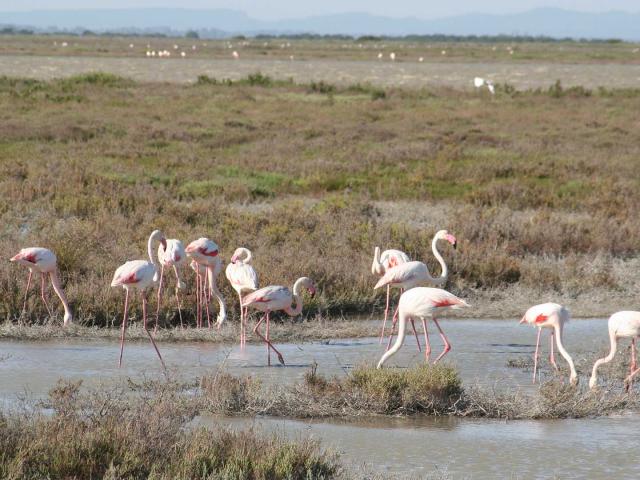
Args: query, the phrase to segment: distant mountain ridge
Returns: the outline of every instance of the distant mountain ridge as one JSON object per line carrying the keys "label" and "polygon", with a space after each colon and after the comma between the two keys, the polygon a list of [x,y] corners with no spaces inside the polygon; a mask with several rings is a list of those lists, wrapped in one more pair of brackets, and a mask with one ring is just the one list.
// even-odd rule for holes
{"label": "distant mountain ridge", "polygon": [[294,19],[270,21],[257,20],[240,11],[227,9],[208,9],[143,8],[135,9],[42,10],[19,12],[0,12],[0,25],[10,25],[33,28],[37,30],[57,30],[134,31],[183,32],[191,29],[209,31],[212,36],[298,33],[401,36],[411,34],[486,35],[522,35],[600,39],[613,38],[628,40],[640,40],[640,12],[633,13],[618,11],[591,13],[572,11],[555,8],[538,8],[521,13],[501,15],[476,13],[427,20],[410,17],[394,18],[359,12],[333,14]]}

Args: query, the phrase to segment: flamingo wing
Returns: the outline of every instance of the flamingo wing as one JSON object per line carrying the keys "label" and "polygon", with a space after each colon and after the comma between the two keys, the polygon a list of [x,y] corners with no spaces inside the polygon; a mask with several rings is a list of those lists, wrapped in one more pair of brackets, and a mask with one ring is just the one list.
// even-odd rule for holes
{"label": "flamingo wing", "polygon": [[379,280],[373,289],[377,289],[384,286],[404,283],[415,278],[422,262],[413,261],[401,264],[388,269],[385,273]]}
{"label": "flamingo wing", "polygon": [[227,278],[235,289],[252,290],[256,290],[258,287],[258,276],[255,270],[251,265],[240,263],[229,264],[225,272]]}
{"label": "flamingo wing", "polygon": [[272,308],[272,306],[281,308],[292,302],[292,295],[289,289],[283,286],[267,286],[246,295],[243,299],[242,306],[245,307],[253,305],[269,305],[269,309],[273,310],[278,308]]}
{"label": "flamingo wing", "polygon": [[410,259],[407,254],[399,250],[391,249],[383,251],[380,257],[380,260],[386,270],[395,266],[406,263],[410,261]]}
{"label": "flamingo wing", "polygon": [[112,287],[119,286],[141,286],[146,285],[152,282],[156,269],[154,265],[147,261],[141,260],[136,260],[132,261],[129,261],[119,267],[115,272],[111,284]]}

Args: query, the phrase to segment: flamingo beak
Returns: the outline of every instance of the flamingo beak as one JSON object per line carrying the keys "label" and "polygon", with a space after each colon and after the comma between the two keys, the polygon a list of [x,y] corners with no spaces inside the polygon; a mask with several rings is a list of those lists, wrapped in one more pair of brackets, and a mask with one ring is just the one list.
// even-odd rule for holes
{"label": "flamingo beak", "polygon": [[316,295],[316,291],[315,287],[311,287],[309,290],[310,295],[312,298]]}
{"label": "flamingo beak", "polygon": [[237,259],[235,255],[233,256],[232,257],[230,261],[231,263],[235,264]]}
{"label": "flamingo beak", "polygon": [[445,237],[445,238],[453,247],[455,250],[457,247],[457,240],[454,235],[448,234]]}

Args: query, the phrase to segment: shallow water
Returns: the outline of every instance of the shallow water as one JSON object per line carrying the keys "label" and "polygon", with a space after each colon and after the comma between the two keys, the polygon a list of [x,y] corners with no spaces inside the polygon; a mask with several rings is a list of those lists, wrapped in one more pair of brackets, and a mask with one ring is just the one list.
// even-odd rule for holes
{"label": "shallow water", "polygon": [[472,88],[473,77],[479,76],[491,79],[495,82],[506,82],[520,89],[547,87],[559,79],[564,86],[583,86],[589,88],[604,86],[611,88],[637,87],[640,77],[640,65],[557,64],[504,62],[500,63],[431,63],[324,60],[320,59],[297,61],[254,59],[229,60],[192,58],[178,59],[44,56],[16,56],[0,56],[0,75],[27,77],[46,79],[69,76],[94,71],[104,71],[142,81],[155,81],[185,83],[195,82],[198,75],[206,75],[219,79],[239,79],[258,71],[277,79],[291,79],[300,83],[323,80],[335,84],[349,84],[366,82],[382,86],[396,86],[419,87],[434,85],[442,85],[460,88]]}
{"label": "shallow water", "polygon": [[[364,462],[369,469],[401,474],[425,475],[437,469],[449,472],[452,478],[490,479],[495,478],[640,478],[638,463],[630,452],[640,428],[640,415],[628,415],[595,419],[548,421],[516,421],[512,422],[449,418],[380,418],[350,421],[335,420],[312,422],[265,418],[260,419],[205,417],[198,420],[205,425],[227,424],[236,427],[255,425],[266,430],[275,430],[294,437],[309,436],[323,440],[323,444],[342,453],[344,459],[358,470]],[[30,342],[0,341],[0,399],[10,403],[26,391],[36,397],[43,396],[59,377],[83,380],[86,386],[124,379],[162,376],[159,363],[149,342],[130,342],[125,345],[123,369],[117,369],[118,341],[65,340]],[[266,351],[263,345],[248,345],[243,353],[237,345],[194,343],[159,344],[168,369],[175,375],[189,379],[199,375],[214,373],[219,367],[232,374],[253,374],[268,382],[292,382],[300,379],[315,360],[320,373],[342,375],[356,364],[377,362],[384,349],[375,338],[341,339],[326,343],[276,344],[285,357],[287,367],[266,368]],[[536,333],[535,329],[505,320],[442,320],[441,325],[454,347],[446,359],[459,369],[465,384],[478,383],[503,388],[530,389],[530,372],[506,367],[507,360],[532,355]],[[607,328],[605,319],[574,320],[565,329],[565,347],[577,358],[594,358],[596,352],[607,348]],[[423,361],[412,337],[408,337],[402,350],[390,361],[389,365],[408,366]],[[436,355],[442,350],[442,343],[431,327],[431,341]],[[543,356],[547,352],[548,336],[543,336]],[[557,363],[565,365],[560,356]]]}

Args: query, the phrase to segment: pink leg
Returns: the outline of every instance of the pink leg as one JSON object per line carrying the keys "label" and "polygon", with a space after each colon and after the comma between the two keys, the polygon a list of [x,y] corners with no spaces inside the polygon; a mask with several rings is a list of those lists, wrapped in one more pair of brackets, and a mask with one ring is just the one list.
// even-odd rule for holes
{"label": "pink leg", "polygon": [[433,317],[433,321],[437,328],[438,328],[440,335],[443,340],[444,344],[444,349],[442,353],[434,360],[434,364],[438,362],[445,355],[451,350],[451,346],[449,342],[435,317]]}
{"label": "pink leg", "polygon": [[392,320],[392,328],[390,336],[388,340],[387,346],[386,348],[387,352],[390,348],[391,344],[395,331],[395,329],[397,321],[396,315],[395,314]]}
{"label": "pink leg", "polygon": [[181,330],[184,329],[183,322],[183,320],[181,312],[181,305],[179,296],[179,292],[178,288],[176,288],[175,293],[175,295],[180,321]]}
{"label": "pink leg", "polygon": [[[266,330],[265,335],[267,342],[270,342],[269,328],[270,326],[270,312],[267,312],[266,317]],[[268,358],[268,366],[271,366],[271,359],[270,354],[271,352],[269,347],[267,344]]]}
{"label": "pink leg", "polygon": [[147,306],[147,301],[146,292],[142,291],[141,293],[142,297],[143,309],[143,322],[144,328],[149,337],[150,340],[161,362],[163,369],[166,370],[166,367],[162,358],[155,342],[151,334],[148,330],[146,326]]}
{"label": "pink leg", "polygon": [[554,353],[554,333],[556,333],[552,331],[550,337],[550,355],[549,359],[551,364],[552,364],[556,371],[560,371],[556,363]]}
{"label": "pink leg", "polygon": [[121,367],[123,352],[125,335],[126,331],[127,323],[128,308],[129,296],[129,290],[125,289],[126,293],[125,300],[123,320],[122,324],[121,341],[121,345],[119,361],[118,366]]}
{"label": "pink leg", "polygon": [[388,317],[390,301],[390,287],[391,286],[387,285],[386,304],[384,317],[383,324],[380,336],[380,340],[379,343],[382,344],[384,337],[385,333],[386,323]]}
{"label": "pink leg", "polygon": [[26,312],[26,308],[28,296],[28,293],[30,288],[33,272],[31,269],[29,271],[27,285],[26,287],[24,300],[22,313],[24,314]]}
{"label": "pink leg", "polygon": [[163,284],[164,269],[164,265],[162,265],[161,268],[160,276],[157,295],[157,307],[156,311],[155,322],[154,333],[157,332],[158,323],[159,319],[159,313],[161,302],[161,296]]}
{"label": "pink leg", "polygon": [[268,311],[256,324],[254,327],[253,332],[258,336],[277,354],[279,362],[283,365],[285,365],[284,359],[281,354],[271,343],[268,339],[259,332],[259,326],[266,318],[268,322],[269,315]]}
{"label": "pink leg", "polygon": [[52,311],[51,310],[46,300],[45,293],[45,279],[46,275],[45,273],[41,273],[41,297],[44,304],[48,312],[49,316],[49,317],[53,317]]}
{"label": "pink leg", "polygon": [[208,295],[209,290],[208,280],[208,276],[206,275],[204,276],[203,287],[203,300],[205,301],[206,305],[206,312],[208,325],[208,329],[211,329],[210,310],[209,308],[210,298]]}
{"label": "pink leg", "polygon": [[417,331],[416,330],[414,320],[412,317],[410,320],[415,337],[416,337],[417,345],[419,352],[422,352],[421,347]]}
{"label": "pink leg", "polygon": [[242,350],[245,346],[244,341],[244,310],[242,306],[242,298],[241,293],[238,293],[240,305],[240,346]]}
{"label": "pink leg", "polygon": [[196,322],[196,328],[200,327],[201,308],[200,299],[200,274],[196,272],[196,301],[197,305]]}
{"label": "pink leg", "polygon": [[536,378],[537,366],[539,351],[539,347],[541,332],[541,328],[539,328],[538,331],[536,343],[536,347],[534,355],[534,365],[533,378],[533,382],[535,385]]}
{"label": "pink leg", "polygon": [[244,325],[243,326],[244,337],[243,338],[243,343],[246,347],[246,337],[248,318],[248,307],[245,307],[244,309],[243,320]]}
{"label": "pink leg", "polygon": [[625,391],[628,392],[633,386],[633,378],[637,372],[636,349],[636,340],[634,336],[631,341],[631,353],[630,372],[629,377],[625,381]]}
{"label": "pink leg", "polygon": [[425,357],[426,363],[429,363],[431,351],[427,326],[426,319],[424,318],[423,317],[422,322],[425,339]]}

